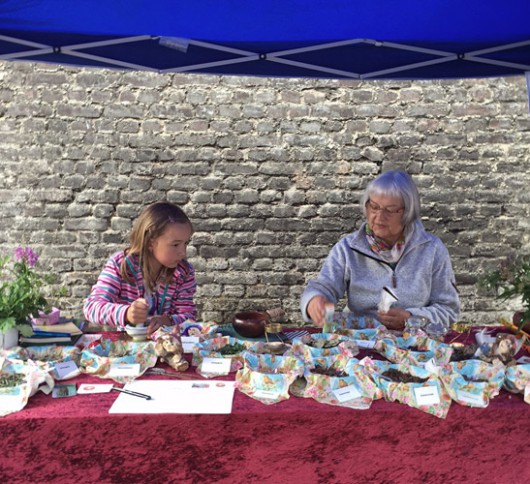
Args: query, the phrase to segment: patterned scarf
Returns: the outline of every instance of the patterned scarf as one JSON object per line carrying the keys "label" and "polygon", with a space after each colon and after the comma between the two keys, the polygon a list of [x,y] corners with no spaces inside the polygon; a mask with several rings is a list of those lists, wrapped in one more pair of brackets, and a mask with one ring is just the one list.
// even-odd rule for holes
{"label": "patterned scarf", "polygon": [[410,238],[414,230],[414,226],[412,224],[405,228],[401,237],[393,246],[389,246],[385,241],[375,235],[367,223],[365,226],[365,233],[366,239],[372,251],[378,255],[383,260],[389,263],[397,263],[402,255],[404,251],[406,243]]}

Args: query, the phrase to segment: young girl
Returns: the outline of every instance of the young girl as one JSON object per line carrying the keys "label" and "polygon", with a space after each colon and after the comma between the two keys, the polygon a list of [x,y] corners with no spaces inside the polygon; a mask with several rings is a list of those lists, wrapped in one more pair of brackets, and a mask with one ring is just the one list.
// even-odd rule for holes
{"label": "young girl", "polygon": [[94,324],[117,326],[122,328],[126,325],[149,324],[148,334],[152,333],[162,325],[179,324],[187,320],[196,320],[196,308],[193,299],[196,289],[194,269],[186,259],[186,250],[193,231],[192,224],[186,215],[179,207],[167,202],[157,202],[145,208],[135,223],[130,238],[130,247],[111,256],[105,266],[84,305],[84,316]]}

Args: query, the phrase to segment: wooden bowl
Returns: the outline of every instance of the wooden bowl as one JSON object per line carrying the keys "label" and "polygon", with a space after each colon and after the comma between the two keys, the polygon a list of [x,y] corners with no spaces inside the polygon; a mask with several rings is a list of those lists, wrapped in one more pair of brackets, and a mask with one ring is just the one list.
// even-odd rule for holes
{"label": "wooden bowl", "polygon": [[243,337],[252,338],[257,338],[263,336],[265,332],[265,326],[269,319],[269,315],[265,312],[257,311],[249,311],[245,312],[236,313],[232,324],[237,333]]}

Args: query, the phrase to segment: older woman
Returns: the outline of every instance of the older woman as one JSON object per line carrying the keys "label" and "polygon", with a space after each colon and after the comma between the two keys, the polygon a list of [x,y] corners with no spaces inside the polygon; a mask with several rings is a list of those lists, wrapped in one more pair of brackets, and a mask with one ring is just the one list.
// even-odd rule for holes
{"label": "older woman", "polygon": [[[336,304],[346,293],[348,307],[354,314],[374,316],[389,329],[402,329],[406,321],[411,315],[425,317],[437,326],[447,327],[458,319],[460,306],[450,259],[447,249],[439,239],[425,230],[420,220],[420,202],[417,188],[410,176],[403,171],[389,171],[380,175],[368,184],[361,201],[366,220],[357,231],[343,238],[333,247],[316,279],[310,281],[301,298],[302,315],[306,321],[312,320],[316,325],[323,326],[326,303]],[[398,299],[387,312],[377,312],[382,290],[385,286],[391,289]]]}

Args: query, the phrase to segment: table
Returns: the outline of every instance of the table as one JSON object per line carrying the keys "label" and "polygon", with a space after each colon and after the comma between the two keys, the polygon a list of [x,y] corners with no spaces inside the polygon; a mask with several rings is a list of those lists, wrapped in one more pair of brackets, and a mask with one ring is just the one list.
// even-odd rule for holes
{"label": "table", "polygon": [[[316,483],[335,484],[363,482],[391,483],[412,482],[518,483],[530,480],[530,466],[527,451],[529,444],[530,408],[521,395],[513,395],[503,391],[484,409],[463,407],[453,403],[446,419],[442,420],[401,404],[375,400],[370,410],[354,410],[320,404],[312,400],[293,397],[276,405],[266,406],[236,391],[232,415],[109,415],[108,410],[118,395],[114,393],[55,399],[40,393],[32,397],[24,410],[0,419],[2,450],[0,461],[0,482],[13,483],[227,483]],[[83,375],[73,382],[102,383],[100,379]]]}

